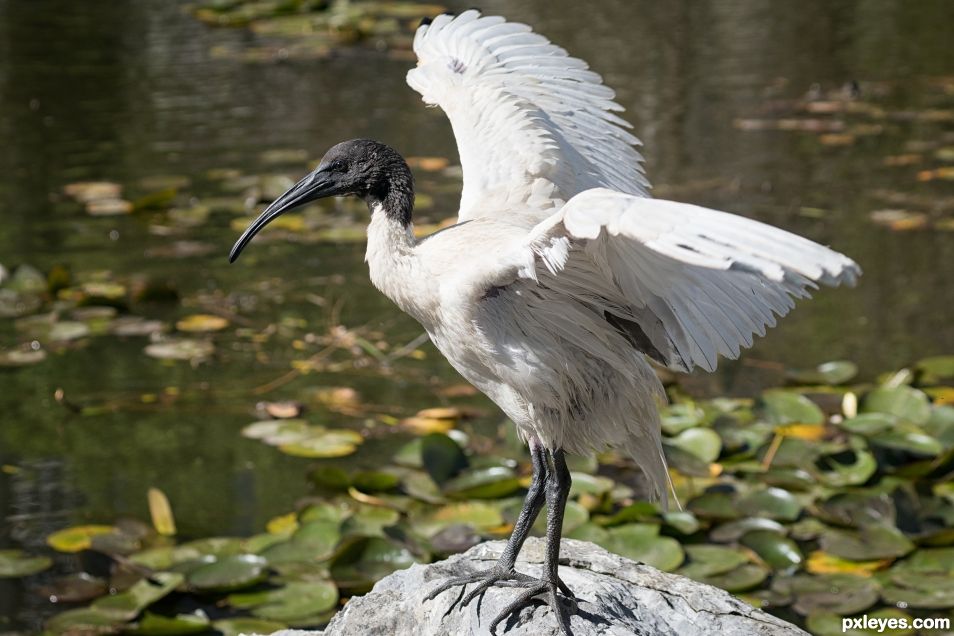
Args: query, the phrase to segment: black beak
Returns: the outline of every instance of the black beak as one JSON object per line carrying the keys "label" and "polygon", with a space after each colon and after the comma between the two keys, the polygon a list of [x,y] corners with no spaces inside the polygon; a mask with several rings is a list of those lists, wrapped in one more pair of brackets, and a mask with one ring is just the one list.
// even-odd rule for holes
{"label": "black beak", "polygon": [[277,217],[293,209],[315,200],[333,195],[339,194],[338,187],[329,173],[319,169],[309,174],[270,204],[254,222],[247,228],[234,245],[229,256],[229,263],[234,262],[245,247],[260,230]]}

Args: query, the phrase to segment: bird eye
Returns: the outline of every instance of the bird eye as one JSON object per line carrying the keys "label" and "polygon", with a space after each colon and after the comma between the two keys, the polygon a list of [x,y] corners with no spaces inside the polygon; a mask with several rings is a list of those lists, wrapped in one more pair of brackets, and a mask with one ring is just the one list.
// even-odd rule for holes
{"label": "bird eye", "polygon": [[334,160],[331,165],[332,170],[336,172],[342,172],[346,169],[344,163],[340,160]]}

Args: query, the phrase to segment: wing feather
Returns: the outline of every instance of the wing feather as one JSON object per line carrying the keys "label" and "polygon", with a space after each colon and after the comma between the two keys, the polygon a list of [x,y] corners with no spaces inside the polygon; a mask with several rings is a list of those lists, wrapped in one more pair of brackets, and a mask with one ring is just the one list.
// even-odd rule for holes
{"label": "wing feather", "polygon": [[637,323],[655,348],[673,368],[688,371],[697,366],[712,371],[719,357],[735,358],[780,317],[792,310],[796,298],[808,297],[817,285],[854,284],[861,272],[856,263],[844,255],[792,233],[736,215],[687,204],[639,197],[595,188],[572,198],[566,205],[531,231],[528,245],[552,276],[545,283],[558,293],[586,299],[623,319]]}
{"label": "wing feather", "polygon": [[615,113],[623,109],[614,100],[615,94],[588,65],[533,31],[529,26],[468,10],[455,17],[442,15],[417,30],[413,45],[419,65],[408,73],[407,80],[428,104],[439,105],[450,119],[458,145],[464,176],[460,221],[493,214],[524,215],[535,224],[576,194],[601,186],[637,196],[647,196],[649,185],[643,173],[637,138],[624,129],[632,126]]}

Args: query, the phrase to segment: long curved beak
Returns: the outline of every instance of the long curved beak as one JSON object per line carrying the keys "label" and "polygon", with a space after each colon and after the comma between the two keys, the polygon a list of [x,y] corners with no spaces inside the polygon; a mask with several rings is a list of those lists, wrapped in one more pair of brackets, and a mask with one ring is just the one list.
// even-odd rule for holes
{"label": "long curved beak", "polygon": [[276,218],[293,209],[315,200],[333,195],[337,193],[335,184],[324,171],[318,170],[309,174],[270,204],[261,214],[243,233],[231,249],[228,261],[233,264],[245,247],[259,231]]}

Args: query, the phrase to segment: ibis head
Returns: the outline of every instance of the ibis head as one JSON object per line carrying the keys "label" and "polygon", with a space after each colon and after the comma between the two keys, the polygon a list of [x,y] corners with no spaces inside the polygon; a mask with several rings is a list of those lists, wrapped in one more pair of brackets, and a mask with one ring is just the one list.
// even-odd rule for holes
{"label": "ibis head", "polygon": [[239,238],[230,252],[229,261],[234,262],[245,247],[260,230],[280,215],[313,201],[326,197],[354,195],[364,199],[372,210],[379,204],[387,214],[396,216],[405,224],[410,223],[413,200],[413,179],[409,168],[401,155],[388,146],[372,140],[357,139],[339,143],[328,150],[316,168],[270,204]]}

